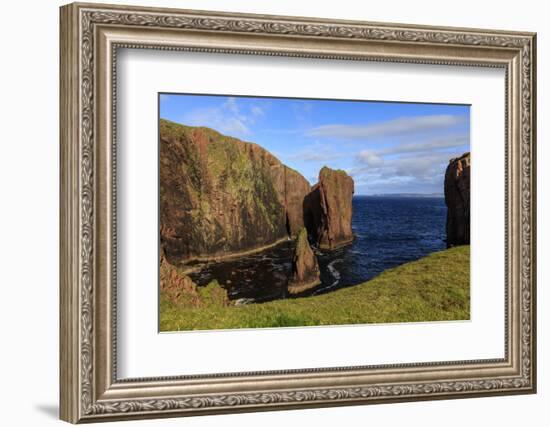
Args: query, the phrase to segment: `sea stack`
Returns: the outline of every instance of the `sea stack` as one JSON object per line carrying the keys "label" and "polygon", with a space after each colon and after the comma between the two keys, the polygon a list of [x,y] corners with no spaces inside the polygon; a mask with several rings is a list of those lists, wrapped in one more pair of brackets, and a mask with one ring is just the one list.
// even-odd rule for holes
{"label": "sea stack", "polygon": [[354,192],[354,181],[345,171],[331,169],[325,166],[321,170],[319,174],[319,182],[313,187],[311,192],[306,197],[304,201],[304,207],[305,223],[308,231],[319,248],[332,250],[351,243],[354,238],[352,231],[352,199]]}
{"label": "sea stack", "polygon": [[307,232],[305,228],[302,228],[298,234],[295,251],[292,263],[292,275],[288,283],[288,292],[292,294],[296,294],[312,288],[321,283],[320,278],[320,272],[317,259],[310,246],[308,240]]}
{"label": "sea stack", "polygon": [[446,170],[444,184],[445,202],[447,206],[447,220],[446,225],[447,243],[447,247],[470,244],[470,153],[468,152],[457,158],[451,159]]}

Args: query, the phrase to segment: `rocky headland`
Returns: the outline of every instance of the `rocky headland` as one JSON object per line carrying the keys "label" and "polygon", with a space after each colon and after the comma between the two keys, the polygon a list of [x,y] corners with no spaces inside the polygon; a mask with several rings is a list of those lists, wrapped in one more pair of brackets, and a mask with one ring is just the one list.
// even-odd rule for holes
{"label": "rocky headland", "polygon": [[447,218],[446,225],[447,247],[470,244],[470,168],[471,158],[469,152],[457,158],[451,159],[446,170],[444,184],[445,202],[447,206]]}
{"label": "rocky headland", "polygon": [[310,183],[297,172],[282,164],[277,158],[256,144],[241,141],[221,134],[209,128],[185,126],[161,119],[160,126],[160,230],[161,243],[168,261],[174,264],[221,259],[263,249],[295,235],[303,225],[303,199],[310,190]]}
{"label": "rocky headland", "polygon": [[[227,136],[206,127],[191,127],[164,120],[160,120],[160,233],[161,249],[166,263],[179,266],[242,256],[268,248],[290,238],[297,238],[293,272],[289,282],[289,292],[307,289],[319,283],[319,267],[308,240],[321,249],[331,250],[351,242],[354,238],[351,230],[353,181],[345,172],[324,167],[319,174],[319,181],[313,188],[301,174],[285,165],[269,152],[258,145]],[[176,288],[193,290],[193,286],[182,278]],[[169,286],[165,290],[172,292]]]}

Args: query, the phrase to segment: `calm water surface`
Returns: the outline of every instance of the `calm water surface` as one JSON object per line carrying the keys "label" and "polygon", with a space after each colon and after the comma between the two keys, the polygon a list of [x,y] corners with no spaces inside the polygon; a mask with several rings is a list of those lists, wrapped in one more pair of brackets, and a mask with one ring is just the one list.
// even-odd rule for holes
{"label": "calm water surface", "polygon": [[[352,244],[334,251],[321,251],[314,249],[318,258],[321,271],[321,285],[300,295],[304,296],[329,292],[344,287],[356,285],[372,278],[387,269],[422,257],[432,252],[446,248],[445,237],[446,206],[442,197],[401,197],[379,196],[356,196],[353,200],[353,212],[352,227],[356,238]],[[210,264],[189,276],[199,285],[205,285],[215,278],[228,290],[230,298],[244,303],[263,302],[287,297],[286,292],[286,283],[291,271],[291,263],[294,242],[289,241],[257,254],[234,260]]]}

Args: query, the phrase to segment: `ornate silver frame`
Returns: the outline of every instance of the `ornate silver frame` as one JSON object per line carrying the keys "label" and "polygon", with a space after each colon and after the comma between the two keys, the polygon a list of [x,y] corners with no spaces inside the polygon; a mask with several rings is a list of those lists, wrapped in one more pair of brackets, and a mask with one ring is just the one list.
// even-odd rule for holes
{"label": "ornate silver frame", "polygon": [[[61,137],[60,300],[60,350],[61,418],[71,423],[136,418],[145,418],[451,398],[536,392],[535,289],[536,210],[535,161],[535,70],[536,34],[529,33],[374,23],[90,4],[73,4],[61,7],[61,28],[60,133]],[[503,359],[246,373],[166,378],[116,379],[116,221],[115,152],[116,52],[119,47],[325,58],[500,67],[506,69],[506,177],[506,284],[506,324],[505,355]]]}

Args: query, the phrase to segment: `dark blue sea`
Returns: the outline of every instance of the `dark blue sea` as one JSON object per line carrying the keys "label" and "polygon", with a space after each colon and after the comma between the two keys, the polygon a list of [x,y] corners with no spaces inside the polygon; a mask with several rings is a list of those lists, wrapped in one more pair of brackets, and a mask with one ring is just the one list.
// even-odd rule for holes
{"label": "dark blue sea", "polygon": [[[443,197],[405,196],[355,196],[353,200],[352,228],[356,238],[352,244],[334,251],[322,251],[315,249],[321,271],[321,285],[297,297],[329,292],[344,287],[353,286],[367,281],[385,270],[423,257],[433,252],[445,249],[445,226],[447,209]],[[249,256],[233,260],[205,265],[200,271],[190,274],[191,278],[199,285],[205,285],[215,278],[227,290],[231,299],[244,303],[256,303],[292,297],[286,294],[286,283],[291,271],[291,264],[294,242],[288,241],[268,250]]]}

